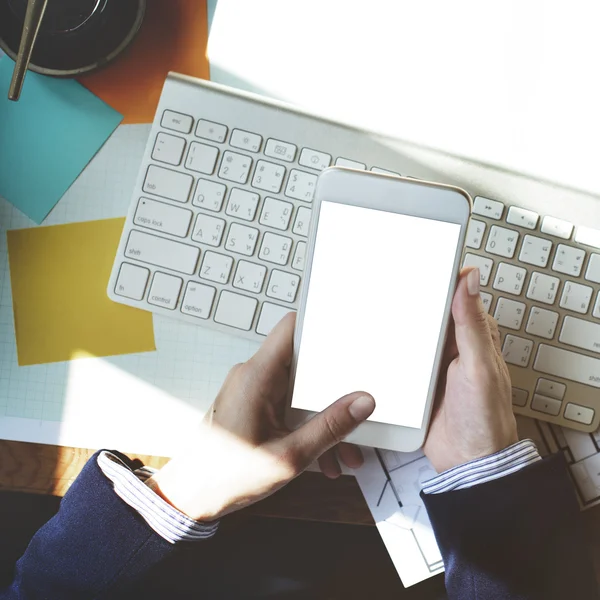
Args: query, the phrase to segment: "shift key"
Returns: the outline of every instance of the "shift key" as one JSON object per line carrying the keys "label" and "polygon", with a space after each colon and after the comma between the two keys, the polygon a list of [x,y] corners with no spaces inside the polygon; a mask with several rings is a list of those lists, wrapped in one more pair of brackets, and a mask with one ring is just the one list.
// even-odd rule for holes
{"label": "shift key", "polygon": [[534,370],[577,382],[597,388],[600,388],[600,359],[593,358],[588,356],[544,344],[540,344],[534,365]]}
{"label": "shift key", "polygon": [[134,230],[130,232],[125,252],[125,256],[142,262],[188,274],[193,274],[196,269],[200,253],[199,248]]}

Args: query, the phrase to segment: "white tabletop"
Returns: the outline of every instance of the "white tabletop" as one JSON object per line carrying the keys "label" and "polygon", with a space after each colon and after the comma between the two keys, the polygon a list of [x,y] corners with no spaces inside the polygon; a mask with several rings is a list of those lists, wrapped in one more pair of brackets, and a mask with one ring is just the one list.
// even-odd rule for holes
{"label": "white tabletop", "polygon": [[600,80],[598,74],[600,4],[594,1],[576,0],[568,4],[555,0],[513,0],[483,3],[479,0],[367,0],[256,0],[249,2],[218,0],[209,37],[211,79],[290,101],[328,116],[389,134],[413,142],[600,195]]}

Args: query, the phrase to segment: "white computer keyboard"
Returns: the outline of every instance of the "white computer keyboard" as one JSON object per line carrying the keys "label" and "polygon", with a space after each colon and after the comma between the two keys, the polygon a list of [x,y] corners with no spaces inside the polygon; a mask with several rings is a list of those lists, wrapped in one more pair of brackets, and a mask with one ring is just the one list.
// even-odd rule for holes
{"label": "white computer keyboard", "polygon": [[[145,152],[108,287],[109,297],[122,303],[261,341],[285,313],[296,309],[302,277],[313,194],[318,173],[331,164],[442,181],[442,177],[404,159],[391,142],[370,133],[329,122],[281,104],[196,79],[170,73],[165,84]],[[482,297],[488,311],[496,317],[501,329],[504,356],[512,371],[514,412],[584,431],[595,431],[600,420],[600,230],[578,227],[559,219],[478,195],[478,190],[464,186],[475,198],[463,263],[481,268]]]}

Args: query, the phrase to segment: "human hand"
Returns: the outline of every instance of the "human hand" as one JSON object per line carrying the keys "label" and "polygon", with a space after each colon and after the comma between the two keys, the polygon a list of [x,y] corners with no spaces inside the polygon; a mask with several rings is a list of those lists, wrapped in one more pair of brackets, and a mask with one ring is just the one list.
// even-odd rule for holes
{"label": "human hand", "polygon": [[442,370],[434,414],[424,448],[424,452],[438,472],[499,451],[518,441],[516,422],[512,411],[511,384],[508,368],[502,356],[499,331],[495,319],[485,313],[479,294],[480,284],[480,269],[463,270],[453,301],[452,310],[454,329],[449,336],[445,354],[446,374]]}
{"label": "human hand", "polygon": [[167,501],[185,514],[199,521],[214,520],[266,497],[282,487],[298,475],[317,459],[325,474],[333,478],[341,473],[336,454],[350,467],[355,468],[362,464],[362,455],[357,447],[339,443],[373,412],[375,405],[373,398],[363,392],[356,392],[343,397],[295,431],[290,432],[283,422],[293,348],[294,315],[287,315],[274,329],[254,356],[245,363],[235,366],[228,375],[223,386],[203,422],[201,430],[186,453],[172,460],[149,480],[149,485]]}

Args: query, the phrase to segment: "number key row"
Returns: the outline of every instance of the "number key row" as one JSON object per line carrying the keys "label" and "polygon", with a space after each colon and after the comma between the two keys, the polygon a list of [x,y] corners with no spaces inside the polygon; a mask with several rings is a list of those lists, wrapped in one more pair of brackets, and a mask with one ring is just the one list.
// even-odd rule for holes
{"label": "number key row", "polygon": [[[551,268],[556,272],[579,277],[582,271],[586,255],[585,250],[564,244],[558,244]],[[524,237],[518,261],[540,267],[547,267],[553,244],[550,240],[527,234]],[[519,237],[519,232],[513,230],[493,225],[490,230],[485,249],[487,253],[509,258],[513,258]],[[471,219],[468,226],[465,244],[468,248],[481,249],[487,227],[485,222],[475,219]],[[511,207],[506,222],[534,229],[537,222],[538,215],[529,211],[515,207]],[[600,284],[600,255],[592,253],[584,278]],[[554,233],[547,226],[545,232]]]}

